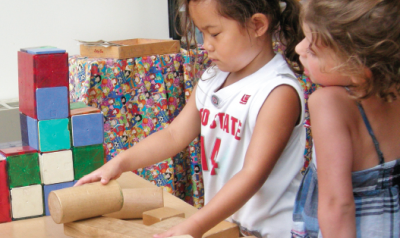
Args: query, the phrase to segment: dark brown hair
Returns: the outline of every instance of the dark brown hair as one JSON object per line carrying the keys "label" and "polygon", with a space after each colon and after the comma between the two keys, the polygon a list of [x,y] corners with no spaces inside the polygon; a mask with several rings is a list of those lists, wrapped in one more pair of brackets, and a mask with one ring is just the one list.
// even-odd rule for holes
{"label": "dark brown hair", "polygon": [[[400,0],[309,0],[304,7],[301,17],[304,22],[309,26],[312,33],[312,44],[325,46],[332,49],[335,53],[335,57],[341,64],[335,69],[346,75],[364,79],[366,82],[358,86],[363,90],[363,94],[360,99],[368,97],[372,95],[376,95],[387,101],[395,100],[400,93]],[[369,69],[370,73],[365,69]]]}
{"label": "dark brown hair", "polygon": [[[296,0],[223,0],[215,0],[217,4],[217,11],[221,16],[235,20],[244,27],[245,27],[248,20],[256,13],[261,13],[267,16],[270,20],[269,29],[269,33],[281,42],[285,47],[285,55],[288,60],[295,63],[296,67],[292,70],[299,73],[302,73],[302,67],[299,61],[299,57],[295,52],[295,46],[301,41],[304,36],[300,24],[300,3]],[[180,0],[179,8],[185,10],[182,14],[180,21],[181,23],[181,34],[185,37],[187,42],[196,42],[194,38],[195,27],[190,16],[189,7],[189,3],[192,1],[203,1],[201,0]],[[281,11],[280,2],[286,3],[285,9]]]}

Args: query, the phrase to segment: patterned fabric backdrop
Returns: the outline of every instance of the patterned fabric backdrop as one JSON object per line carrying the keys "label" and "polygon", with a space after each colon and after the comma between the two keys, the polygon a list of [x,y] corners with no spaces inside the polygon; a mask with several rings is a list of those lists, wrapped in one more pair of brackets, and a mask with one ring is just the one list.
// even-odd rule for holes
{"label": "patterned fabric backdrop", "polygon": [[[104,116],[104,147],[107,161],[114,157],[120,152],[134,145],[149,135],[168,126],[183,108],[191,93],[194,85],[204,71],[210,64],[206,52],[202,49],[197,57],[192,57],[193,53],[182,50],[181,53],[175,54],[158,55],[121,60],[70,56],[69,61],[69,70],[70,96],[71,102],[81,101],[91,106],[101,109]],[[199,208],[203,206],[204,194],[201,170],[198,139],[196,139],[186,149],[175,156],[152,166],[134,171],[139,175]]]}
{"label": "patterned fabric backdrop", "polygon": [[[184,50],[177,54],[158,55],[120,60],[74,56],[69,57],[70,82],[70,96],[71,102],[81,101],[91,106],[101,109],[104,116],[104,147],[107,161],[114,157],[120,152],[134,145],[149,135],[168,126],[183,108],[191,94],[193,87],[204,71],[212,63],[208,60],[207,52],[201,49],[196,57],[192,51],[188,52]],[[202,207],[204,203],[204,193],[200,160],[199,138],[196,138],[187,148],[175,156],[155,165],[134,171],[139,175],[198,208]],[[307,120],[305,125],[307,132],[307,145],[305,149],[305,167],[307,167],[311,156],[312,141],[309,125],[308,108],[306,107]],[[299,82],[303,85],[305,100],[315,90],[315,86],[306,76],[298,75]],[[283,48],[280,44],[274,43],[275,52],[282,52]]]}

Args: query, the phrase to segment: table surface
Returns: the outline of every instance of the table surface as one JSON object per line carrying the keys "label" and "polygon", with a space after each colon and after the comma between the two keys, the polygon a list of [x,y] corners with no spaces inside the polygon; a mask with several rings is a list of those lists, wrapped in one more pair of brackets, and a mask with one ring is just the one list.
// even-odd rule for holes
{"label": "table surface", "polygon": [[[3,238],[66,238],[70,236],[64,235],[62,224],[55,224],[50,215],[42,217],[21,220],[0,224],[0,237]],[[155,187],[157,186],[131,172],[125,172],[117,180],[121,187],[122,188],[142,188]],[[185,212],[185,217],[189,217],[195,213],[197,209],[180,199],[165,191],[163,191],[164,195],[164,206],[173,208]],[[140,219],[136,220],[132,220],[132,222],[143,223]]]}

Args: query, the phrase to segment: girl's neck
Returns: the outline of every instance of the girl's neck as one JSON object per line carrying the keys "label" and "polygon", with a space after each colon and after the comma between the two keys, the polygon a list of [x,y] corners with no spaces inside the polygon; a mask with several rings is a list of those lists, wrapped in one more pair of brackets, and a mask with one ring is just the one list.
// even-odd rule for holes
{"label": "girl's neck", "polygon": [[273,43],[269,42],[264,44],[265,46],[260,51],[257,55],[248,65],[241,69],[235,72],[230,72],[220,89],[224,88],[230,85],[235,83],[240,80],[256,72],[257,71],[269,62],[274,58],[275,54],[272,47],[272,44]]}

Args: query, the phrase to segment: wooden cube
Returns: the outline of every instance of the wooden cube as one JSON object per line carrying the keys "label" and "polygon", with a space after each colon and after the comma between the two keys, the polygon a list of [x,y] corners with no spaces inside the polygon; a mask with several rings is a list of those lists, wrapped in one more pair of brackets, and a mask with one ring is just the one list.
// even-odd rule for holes
{"label": "wooden cube", "polygon": [[69,75],[68,62],[68,53],[46,54],[30,54],[26,52],[20,51],[18,53],[18,73],[19,95],[19,108],[22,113],[32,118],[37,119],[36,102],[36,89],[50,87],[59,87],[63,86],[68,88],[69,84],[68,79]]}
{"label": "wooden cube", "polygon": [[69,115],[69,102],[68,87],[49,87],[47,88],[40,88],[36,89],[36,98],[37,106],[36,104],[37,116],[37,120],[46,120],[67,118]]}
{"label": "wooden cube", "polygon": [[48,216],[50,215],[48,203],[48,197],[51,191],[57,190],[65,188],[71,187],[74,185],[75,181],[71,181],[71,182],[60,183],[48,185],[44,185],[44,197],[45,211],[45,215]]}
{"label": "wooden cube", "polygon": [[62,150],[67,150],[71,148],[70,138],[69,121],[68,117],[63,119],[45,120],[38,122],[39,140],[39,150],[42,152],[46,152]]}
{"label": "wooden cube", "polygon": [[164,207],[160,208],[144,212],[143,213],[143,224],[146,225],[151,225],[155,223],[159,222],[172,217],[180,217],[184,218],[185,216],[184,212],[171,208],[167,207]]}
{"label": "wooden cube", "polygon": [[39,216],[43,215],[43,202],[42,185],[32,185],[30,186],[20,187],[11,189],[11,199],[12,215],[13,219],[18,219],[32,217]]}
{"label": "wooden cube", "polygon": [[43,184],[47,185],[66,182],[73,181],[74,179],[73,163],[72,152],[71,150],[66,150],[62,151],[43,153],[39,155],[39,159],[41,179]]}
{"label": "wooden cube", "polygon": [[86,146],[91,145],[102,144],[104,139],[103,120],[103,113],[88,113],[90,114],[73,115],[71,118],[72,135],[73,141],[73,146],[77,147],[80,146]]}
{"label": "wooden cube", "polygon": [[38,129],[38,120],[30,117],[22,113],[20,113],[20,125],[22,142],[23,146],[29,146],[37,150],[39,150]]}
{"label": "wooden cube", "polygon": [[75,180],[79,180],[81,178],[85,175],[101,167],[104,163],[104,153],[103,144],[98,144],[100,145],[95,145],[79,147],[72,147],[73,156],[74,174]]}
{"label": "wooden cube", "polygon": [[7,179],[6,162],[5,157],[3,157],[0,153],[0,223],[7,222],[11,221],[11,211],[9,195],[9,189]]}
{"label": "wooden cube", "polygon": [[9,185],[9,188],[19,187],[31,185],[36,184],[41,184],[39,164],[37,151],[30,147],[26,146],[24,147],[15,147],[7,149],[2,149],[0,152],[6,158],[7,164],[7,169]]}

